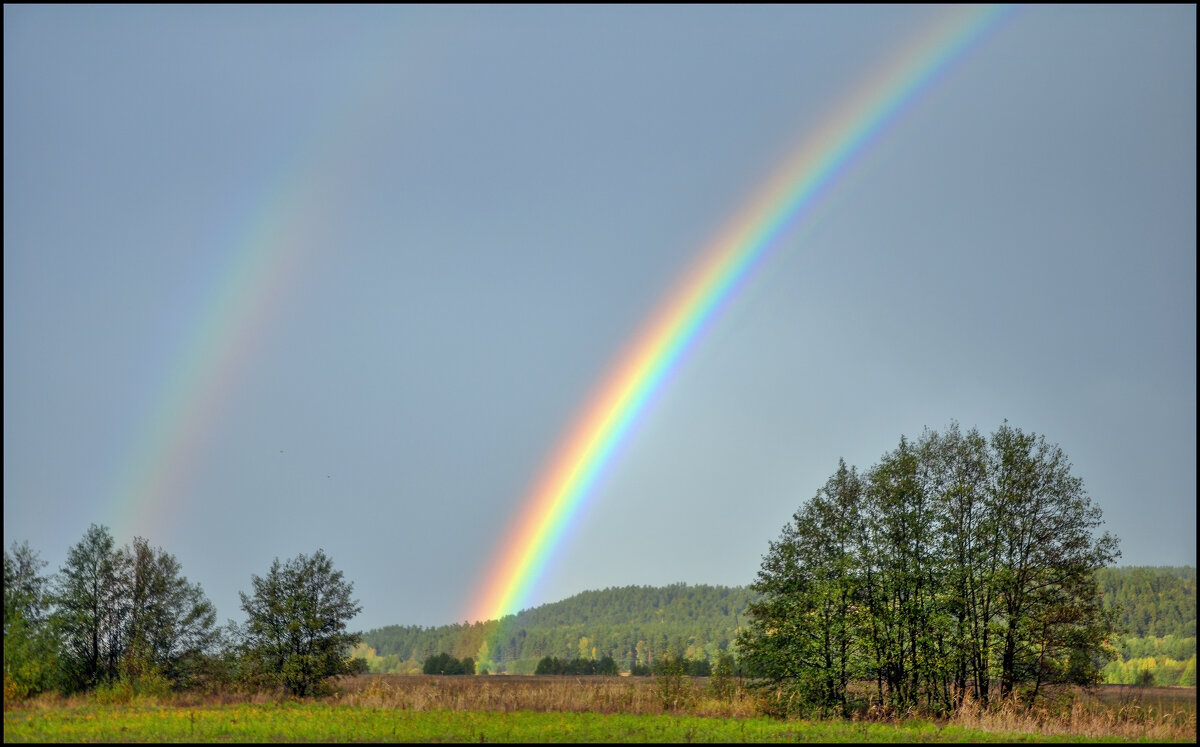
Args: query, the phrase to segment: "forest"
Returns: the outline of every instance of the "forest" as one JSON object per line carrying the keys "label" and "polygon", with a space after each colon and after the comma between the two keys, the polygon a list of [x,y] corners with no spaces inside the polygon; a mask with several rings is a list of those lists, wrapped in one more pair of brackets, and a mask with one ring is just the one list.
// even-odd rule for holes
{"label": "forest", "polygon": [[[373,673],[422,673],[425,661],[438,653],[474,660],[478,672],[532,674],[547,655],[565,660],[612,657],[621,671],[630,672],[635,665],[650,667],[658,651],[681,654],[689,660],[716,663],[721,652],[736,653],[737,628],[747,625],[746,607],[760,595],[742,587],[679,584],[664,587],[632,586],[585,592],[496,621],[430,627],[393,625],[365,632],[355,654],[367,661]],[[1129,567],[1103,568],[1096,573],[1105,608],[1115,613],[1118,632],[1110,660],[1102,669],[1105,684],[1195,685],[1197,577],[1194,567]]]}
{"label": "forest", "polygon": [[740,625],[745,625],[744,612],[755,594],[746,588],[679,584],[663,587],[631,586],[584,592],[558,602],[542,605],[499,620],[432,627],[410,626],[388,626],[366,632],[356,654],[366,659],[373,673],[422,673],[424,660],[443,652],[457,658],[472,657],[479,672],[521,674],[533,674],[544,657],[556,657],[564,660],[613,658],[620,670],[628,672],[636,666],[652,667],[656,658],[668,653],[695,661],[716,662],[721,653],[728,651]]}
{"label": "forest", "polygon": [[1119,632],[1114,643],[1115,657],[1101,669],[1105,684],[1176,686],[1196,686],[1196,651],[1197,577],[1195,567],[1122,567],[1100,569],[1096,577],[1107,608],[1115,612]]}

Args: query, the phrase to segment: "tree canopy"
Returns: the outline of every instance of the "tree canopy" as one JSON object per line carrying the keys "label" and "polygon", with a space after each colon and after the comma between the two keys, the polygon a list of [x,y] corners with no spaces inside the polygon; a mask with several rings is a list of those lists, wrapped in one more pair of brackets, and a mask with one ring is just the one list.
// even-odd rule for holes
{"label": "tree canopy", "polygon": [[801,506],[765,556],[754,588],[764,596],[750,606],[751,624],[738,641],[748,666],[764,676],[781,706],[848,711],[851,680],[871,680],[875,703],[899,710],[918,705],[948,712],[965,692],[986,703],[994,678],[1003,697],[1025,684],[1034,696],[1048,682],[1099,682],[1099,664],[1114,625],[1102,606],[1095,573],[1118,556],[1115,537],[1092,534],[1102,520],[1060,448],[1005,423],[989,438],[953,425],[942,434],[927,429],[915,443],[902,437],[898,446],[863,474],[843,463],[811,500]]}
{"label": "tree canopy", "polygon": [[62,640],[63,676],[68,689],[86,689],[121,677],[153,674],[172,679],[182,678],[215,641],[215,610],[198,584],[192,584],[182,575],[179,561],[160,548],[153,549],[145,539],[136,536],[131,546],[118,549],[107,527],[93,524],[68,552],[67,562],[60,571],[52,598],[55,607],[53,626]]}
{"label": "tree canopy", "polygon": [[347,631],[347,622],[361,611],[361,606],[352,598],[353,584],[344,579],[342,572],[334,570],[332,562],[321,549],[309,557],[302,554],[284,564],[276,558],[265,577],[252,575],[253,594],[240,593],[242,607],[248,617],[245,629],[245,654],[266,680],[283,685],[296,696],[315,695],[327,678],[359,671],[349,656],[351,648],[362,640],[360,633]]}

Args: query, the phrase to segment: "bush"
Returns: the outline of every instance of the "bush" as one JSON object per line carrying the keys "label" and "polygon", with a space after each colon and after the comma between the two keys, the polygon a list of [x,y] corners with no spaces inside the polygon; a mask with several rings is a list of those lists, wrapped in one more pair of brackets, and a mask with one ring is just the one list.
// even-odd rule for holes
{"label": "bush", "polygon": [[107,705],[126,705],[138,700],[147,700],[155,703],[169,696],[172,688],[172,683],[158,671],[152,670],[138,675],[123,675],[111,683],[103,683],[97,686],[93,694],[96,702]]}

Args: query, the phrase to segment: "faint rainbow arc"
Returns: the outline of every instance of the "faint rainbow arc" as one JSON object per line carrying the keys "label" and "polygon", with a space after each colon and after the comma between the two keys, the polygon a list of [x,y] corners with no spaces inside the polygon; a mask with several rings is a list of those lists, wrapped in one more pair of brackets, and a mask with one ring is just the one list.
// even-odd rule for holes
{"label": "faint rainbow arc", "polygon": [[471,603],[468,620],[498,619],[518,611],[532,592],[568,525],[625,434],[702,328],[777,238],[825,192],[898,113],[1006,14],[1008,6],[982,6],[955,9],[884,65],[882,72],[850,97],[793,154],[713,240],[627,346],[582,409],[532,487]]}
{"label": "faint rainbow arc", "polygon": [[390,87],[406,73],[405,68],[387,64],[398,33],[404,40],[420,38],[423,19],[406,8],[384,9],[375,32],[358,51],[359,58],[346,69],[358,72],[328,107],[316,112],[310,129],[297,138],[286,158],[272,167],[241,220],[231,222],[229,232],[204,247],[221,253],[214,276],[202,280],[201,302],[174,353],[165,360],[167,368],[130,431],[129,441],[107,483],[102,511],[119,538],[163,527],[161,517],[179,498],[246,369],[252,364],[256,344],[265,336],[316,260],[327,223],[342,201],[337,189],[369,160],[360,150],[369,146],[370,138],[357,142],[348,136],[352,128],[370,120],[389,100]]}

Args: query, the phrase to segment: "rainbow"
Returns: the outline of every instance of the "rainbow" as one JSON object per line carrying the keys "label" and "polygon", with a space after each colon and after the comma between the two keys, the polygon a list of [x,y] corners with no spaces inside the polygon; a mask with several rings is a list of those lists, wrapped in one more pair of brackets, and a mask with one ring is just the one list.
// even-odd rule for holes
{"label": "rainbow", "polygon": [[466,620],[500,619],[524,608],[572,520],[615,451],[700,331],[780,236],[812,206],[905,108],[1008,12],[1005,6],[957,7],[880,68],[881,72],[845,101],[814,134],[806,138],[784,164],[717,235],[636,334],[582,408],[530,490],[470,605]]}
{"label": "rainbow", "polygon": [[391,88],[407,73],[388,58],[401,41],[425,44],[422,14],[402,7],[382,9],[376,39],[365,41],[351,61],[352,83],[328,99],[310,122],[300,123],[282,157],[268,169],[229,219],[194,249],[199,270],[189,291],[192,302],[158,312],[183,320],[175,350],[149,366],[148,396],[136,410],[137,416],[118,437],[124,441],[103,493],[102,515],[117,537],[146,536],[170,526],[172,509],[177,506],[245,372],[253,367],[259,342],[270,332],[311,273],[329,236],[327,231],[343,205],[340,186],[354,180],[354,170],[369,162],[370,139],[350,135],[364,123],[372,122],[392,98]]}
{"label": "rainbow", "polygon": [[[235,384],[252,359],[256,341],[260,340],[294,288],[310,252],[319,211],[296,211],[294,205],[311,202],[285,189],[268,188],[268,194],[278,195],[262,207],[240,241],[233,242],[234,249],[223,258],[225,265],[212,272],[217,281],[201,292],[205,301],[179,348],[158,392],[153,396],[109,493],[108,519],[120,535],[145,533],[162,525],[161,514],[171,508],[171,497],[177,498],[230,398]],[[307,220],[296,220],[296,215],[308,215]]]}

